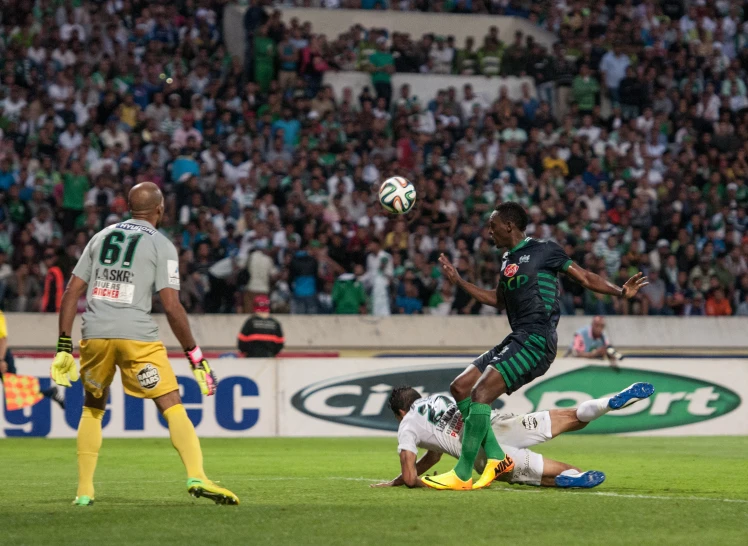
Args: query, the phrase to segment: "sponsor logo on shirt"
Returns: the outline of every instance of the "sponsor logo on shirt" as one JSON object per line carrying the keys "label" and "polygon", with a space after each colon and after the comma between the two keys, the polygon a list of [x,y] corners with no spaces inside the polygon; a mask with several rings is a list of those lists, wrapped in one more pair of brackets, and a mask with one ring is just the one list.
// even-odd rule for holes
{"label": "sponsor logo on shirt", "polygon": [[504,276],[510,278],[514,276],[518,271],[519,269],[519,265],[515,264],[508,264],[504,270]]}
{"label": "sponsor logo on shirt", "polygon": [[129,270],[116,269],[100,268],[96,268],[94,277],[100,280],[123,283],[131,283],[134,279],[134,273]]}
{"label": "sponsor logo on shirt", "polygon": [[178,261],[174,260],[167,260],[167,264],[168,284],[173,285],[180,286],[180,278]]}
{"label": "sponsor logo on shirt", "polygon": [[147,233],[150,235],[155,235],[156,231],[155,229],[145,226],[123,222],[125,223],[120,223],[115,226],[116,230],[117,229],[128,231],[139,231]]}
{"label": "sponsor logo on shirt", "polygon": [[111,282],[99,279],[94,281],[91,295],[92,299],[104,300],[114,302],[130,304],[133,302],[135,287],[133,284],[116,282]]}
{"label": "sponsor logo on shirt", "polygon": [[152,389],[157,386],[160,381],[160,376],[158,371],[153,365],[149,363],[142,369],[137,373],[137,379],[142,388],[147,389]]}
{"label": "sponsor logo on shirt", "polygon": [[523,286],[529,282],[529,276],[521,274],[517,276],[509,279],[505,281],[500,281],[500,287],[503,292],[509,291],[513,291]]}
{"label": "sponsor logo on shirt", "polygon": [[519,264],[528,263],[529,263],[530,259],[530,256],[528,255],[524,255],[519,258]]}

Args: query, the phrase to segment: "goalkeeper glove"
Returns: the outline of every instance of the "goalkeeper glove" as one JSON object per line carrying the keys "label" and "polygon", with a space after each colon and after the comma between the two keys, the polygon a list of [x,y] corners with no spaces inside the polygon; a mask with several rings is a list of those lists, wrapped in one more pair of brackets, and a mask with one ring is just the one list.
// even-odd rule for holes
{"label": "goalkeeper glove", "polygon": [[62,335],[58,338],[57,351],[50,369],[50,373],[51,377],[58,386],[71,387],[71,381],[78,381],[79,375],[76,362],[72,355],[72,341],[70,337]]}
{"label": "goalkeeper glove", "polygon": [[197,346],[193,348],[185,351],[188,360],[192,368],[194,376],[200,387],[202,394],[207,396],[211,396],[215,393],[217,385],[217,379],[210,367],[207,360],[203,356],[200,348]]}

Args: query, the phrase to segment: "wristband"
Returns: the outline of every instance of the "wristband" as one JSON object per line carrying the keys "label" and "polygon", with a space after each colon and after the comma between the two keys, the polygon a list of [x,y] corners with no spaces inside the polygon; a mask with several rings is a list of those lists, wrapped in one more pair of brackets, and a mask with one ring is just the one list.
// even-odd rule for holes
{"label": "wristband", "polygon": [[203,355],[201,350],[199,346],[195,346],[193,349],[187,350],[185,352],[187,356],[191,363],[196,364],[200,363],[203,359]]}
{"label": "wristband", "polygon": [[58,339],[57,346],[57,352],[66,352],[72,354],[72,350],[73,348],[72,344],[72,340],[70,336],[65,336],[61,335]]}

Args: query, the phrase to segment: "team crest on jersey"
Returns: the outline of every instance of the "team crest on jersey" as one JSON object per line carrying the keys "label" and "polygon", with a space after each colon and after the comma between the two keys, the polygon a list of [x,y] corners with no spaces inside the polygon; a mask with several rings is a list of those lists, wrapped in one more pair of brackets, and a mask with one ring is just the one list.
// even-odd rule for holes
{"label": "team crest on jersey", "polygon": [[137,373],[137,379],[140,385],[145,389],[153,389],[160,381],[160,375],[157,369],[153,365],[149,363],[142,369]]}
{"label": "team crest on jersey", "polygon": [[518,271],[519,269],[519,265],[515,264],[509,264],[505,267],[504,272],[504,276],[510,278],[514,276]]}

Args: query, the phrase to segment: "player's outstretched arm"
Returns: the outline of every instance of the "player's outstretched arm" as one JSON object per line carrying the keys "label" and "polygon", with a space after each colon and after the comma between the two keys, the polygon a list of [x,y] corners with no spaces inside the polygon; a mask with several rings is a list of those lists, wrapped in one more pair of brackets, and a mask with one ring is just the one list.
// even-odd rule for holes
{"label": "player's outstretched arm", "polygon": [[377,484],[372,484],[371,487],[379,488],[384,487],[393,487],[405,485],[410,488],[419,487],[425,487],[418,477],[426,472],[436,464],[441,459],[441,454],[433,451],[427,451],[416,463],[416,454],[406,450],[400,451],[401,475],[391,481]]}
{"label": "player's outstretched arm", "polygon": [[179,299],[179,292],[171,288],[163,288],[159,293],[170,326],[175,336],[181,345],[192,368],[193,373],[203,395],[210,396],[215,393],[217,386],[217,380],[202,352],[195,342],[188,320],[187,314]]}
{"label": "player's outstretched arm", "polygon": [[443,272],[448,281],[454,285],[458,286],[464,290],[473,298],[482,304],[489,305],[501,309],[504,307],[503,301],[498,301],[496,290],[490,290],[482,289],[475,285],[461,278],[455,267],[450,262],[448,258],[442,253],[439,258],[439,262],[442,267]]}
{"label": "player's outstretched arm", "polygon": [[634,297],[638,293],[639,289],[648,284],[647,278],[640,272],[628,279],[624,285],[620,287],[604,279],[598,275],[582,268],[577,263],[572,263],[565,273],[585,288],[597,293],[610,295],[629,299]]}

